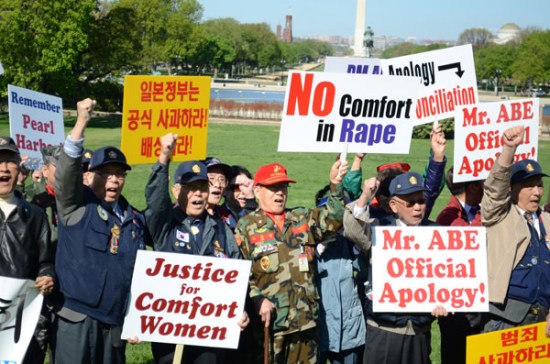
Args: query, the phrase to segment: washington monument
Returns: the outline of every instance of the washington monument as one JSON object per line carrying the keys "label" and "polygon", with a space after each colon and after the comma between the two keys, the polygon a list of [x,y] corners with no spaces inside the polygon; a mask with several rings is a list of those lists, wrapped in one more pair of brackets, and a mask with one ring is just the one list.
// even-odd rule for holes
{"label": "washington monument", "polygon": [[353,45],[354,56],[358,57],[362,57],[366,56],[366,54],[363,42],[363,38],[365,30],[366,6],[366,0],[357,0],[356,16],[356,20],[354,38],[354,47]]}

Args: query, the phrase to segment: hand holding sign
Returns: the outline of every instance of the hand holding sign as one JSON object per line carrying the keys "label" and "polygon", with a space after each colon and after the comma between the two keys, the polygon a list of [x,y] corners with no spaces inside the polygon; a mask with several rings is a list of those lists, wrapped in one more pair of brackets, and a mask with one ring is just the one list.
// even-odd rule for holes
{"label": "hand holding sign", "polygon": [[330,182],[333,184],[337,184],[341,183],[343,179],[347,172],[348,166],[348,162],[346,161],[341,162],[339,158],[339,156],[336,161],[333,164],[331,168],[330,175]]}

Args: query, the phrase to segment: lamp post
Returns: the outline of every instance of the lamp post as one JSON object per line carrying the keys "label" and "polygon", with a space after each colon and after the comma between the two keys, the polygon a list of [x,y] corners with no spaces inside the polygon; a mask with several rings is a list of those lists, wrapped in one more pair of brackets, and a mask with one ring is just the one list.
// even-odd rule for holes
{"label": "lamp post", "polygon": [[503,72],[499,69],[496,69],[495,72],[495,79],[496,77],[495,86],[495,95],[498,96],[499,96],[499,79],[502,73]]}
{"label": "lamp post", "polygon": [[285,58],[284,60],[283,58],[281,61],[281,85],[284,86],[284,66],[286,62]]}

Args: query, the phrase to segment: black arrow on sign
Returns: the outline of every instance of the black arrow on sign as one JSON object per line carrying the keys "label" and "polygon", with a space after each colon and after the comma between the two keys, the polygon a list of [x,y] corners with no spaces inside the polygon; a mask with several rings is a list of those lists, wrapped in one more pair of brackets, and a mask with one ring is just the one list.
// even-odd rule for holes
{"label": "black arrow on sign", "polygon": [[445,64],[447,65],[438,66],[438,71],[442,71],[449,70],[455,68],[457,68],[456,74],[461,78],[464,73],[465,72],[461,69],[461,65],[460,62],[455,62],[457,63]]}

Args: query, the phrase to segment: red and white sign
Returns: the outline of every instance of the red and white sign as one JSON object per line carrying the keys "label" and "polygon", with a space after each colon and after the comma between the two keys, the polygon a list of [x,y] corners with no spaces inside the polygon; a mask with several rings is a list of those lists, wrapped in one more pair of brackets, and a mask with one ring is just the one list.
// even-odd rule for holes
{"label": "red and white sign", "polygon": [[522,124],[525,128],[524,142],[516,149],[515,161],[530,159],[537,160],[538,148],[539,106],[539,98],[488,103],[484,103],[458,110],[455,115],[454,169],[453,182],[461,182],[486,179],[498,156],[502,150],[502,141],[504,130]]}
{"label": "red and white sign", "polygon": [[130,338],[137,337],[142,341],[158,342],[224,348],[237,348],[241,329],[237,324],[244,310],[244,304],[250,272],[251,262],[247,260],[225,259],[184,254],[147,251],[138,251],[132,282],[130,307],[125,319],[122,338]]}
{"label": "red and white sign", "polygon": [[431,312],[436,306],[441,305],[449,312],[488,312],[487,271],[487,257],[485,239],[485,227],[382,227],[376,226],[374,230],[372,253],[372,265],[373,311],[378,312]]}
{"label": "red and white sign", "polygon": [[362,152],[402,154],[408,154],[411,140],[416,97],[420,86],[416,79],[405,77],[393,77],[365,75],[361,77],[340,73],[300,72],[290,72],[287,87],[279,140],[278,150],[290,152],[324,152],[337,153],[342,150],[342,145],[347,143],[349,152]]}

